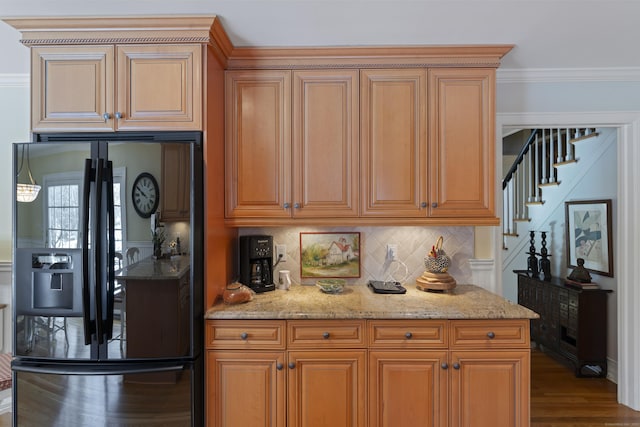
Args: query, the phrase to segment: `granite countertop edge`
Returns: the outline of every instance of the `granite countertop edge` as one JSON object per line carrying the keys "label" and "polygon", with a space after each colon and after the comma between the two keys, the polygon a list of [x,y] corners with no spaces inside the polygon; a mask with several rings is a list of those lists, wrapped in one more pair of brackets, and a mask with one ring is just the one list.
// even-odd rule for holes
{"label": "granite countertop edge", "polygon": [[452,291],[441,293],[434,293],[417,290],[414,285],[405,285],[407,293],[403,295],[383,295],[375,294],[365,285],[350,285],[343,294],[333,295],[322,294],[315,286],[295,285],[288,291],[279,290],[255,295],[251,301],[231,306],[219,301],[205,312],[205,320],[221,319],[254,320],[280,319],[284,320],[307,319],[495,319],[535,319],[539,317],[537,313],[475,285],[459,285]]}

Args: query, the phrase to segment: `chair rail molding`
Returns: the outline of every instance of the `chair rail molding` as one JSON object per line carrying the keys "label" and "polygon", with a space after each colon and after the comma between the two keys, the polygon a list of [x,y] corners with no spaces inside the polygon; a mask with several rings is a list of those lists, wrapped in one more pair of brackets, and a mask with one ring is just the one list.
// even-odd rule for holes
{"label": "chair rail molding", "polygon": [[[617,172],[617,227],[619,236],[640,236],[640,221],[636,213],[640,208],[640,186],[634,184],[640,181],[640,171],[637,167],[640,162],[640,111],[623,111],[619,112],[593,112],[571,113],[559,112],[537,113],[497,113],[496,152],[497,158],[502,151],[502,128],[521,127],[525,128],[548,127],[612,127],[618,129]],[[635,410],[640,410],[640,366],[636,363],[640,358],[640,337],[636,332],[640,326],[640,311],[636,310],[640,303],[640,287],[634,285],[640,275],[640,263],[636,262],[640,255],[640,242],[636,239],[616,238],[615,253],[616,257],[614,270],[618,284],[617,297],[618,380],[617,387],[618,402]],[[498,284],[498,289],[502,289],[502,229],[494,226],[493,232],[496,267],[495,272]],[[496,198],[496,212],[502,212],[502,198]],[[496,181],[496,194],[499,194],[501,183]],[[497,168],[501,168],[501,162],[496,161]]]}
{"label": "chair rail molding", "polygon": [[28,73],[15,74],[5,73],[0,73],[0,88],[8,87],[29,87],[30,83],[30,74]]}

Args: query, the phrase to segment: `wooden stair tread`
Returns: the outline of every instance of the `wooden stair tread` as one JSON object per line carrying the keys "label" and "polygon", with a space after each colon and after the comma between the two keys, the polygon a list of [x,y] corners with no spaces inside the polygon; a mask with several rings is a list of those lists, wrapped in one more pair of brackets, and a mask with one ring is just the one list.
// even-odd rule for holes
{"label": "wooden stair tread", "polygon": [[555,186],[559,186],[560,182],[561,181],[556,181],[554,182],[544,183],[538,184],[538,186],[539,188]]}
{"label": "wooden stair tread", "polygon": [[538,202],[526,202],[525,205],[528,206],[540,206],[544,204],[544,201],[540,201]]}
{"label": "wooden stair tread", "polygon": [[585,135],[575,138],[570,139],[570,141],[569,142],[573,144],[574,143],[578,142],[583,141],[590,138],[599,136],[599,134],[598,132],[594,132],[587,135]]}
{"label": "wooden stair tread", "polygon": [[577,163],[578,160],[577,159],[573,159],[571,160],[564,161],[562,162],[554,163],[553,166],[555,167],[559,167],[571,164]]}

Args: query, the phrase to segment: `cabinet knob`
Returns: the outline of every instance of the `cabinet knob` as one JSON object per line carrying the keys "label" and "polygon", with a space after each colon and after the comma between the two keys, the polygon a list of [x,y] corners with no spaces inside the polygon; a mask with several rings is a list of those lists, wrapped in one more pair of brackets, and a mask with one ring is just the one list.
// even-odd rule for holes
{"label": "cabinet knob", "polygon": [[285,209],[289,209],[290,207],[290,203],[286,202],[285,202],[283,206]]}
{"label": "cabinet knob", "polygon": [[427,207],[427,203],[425,202],[423,202],[420,204],[421,208],[425,208]]}
{"label": "cabinet knob", "polygon": [[102,116],[105,122],[107,122],[111,117],[109,113],[105,112]]}
{"label": "cabinet knob", "polygon": [[123,117],[122,113],[120,112],[115,112],[114,117],[119,120],[120,119]]}
{"label": "cabinet knob", "polygon": [[248,333],[244,332],[242,334],[241,332],[240,338],[243,340],[247,340],[248,336]]}
{"label": "cabinet knob", "polygon": [[445,362],[441,364],[441,368],[445,370],[449,369],[448,368],[448,364]]}
{"label": "cabinet knob", "polygon": [[438,203],[437,202],[433,202],[431,205],[432,208],[436,208],[438,207]]}
{"label": "cabinet knob", "polygon": [[283,364],[278,362],[276,365],[276,369],[278,370],[282,370],[284,366],[283,365]]}
{"label": "cabinet knob", "polygon": [[289,369],[294,369],[295,367],[295,362],[289,362],[288,365]]}
{"label": "cabinet knob", "polygon": [[328,332],[324,332],[322,336],[323,336],[324,339],[328,339],[330,337],[330,333]]}
{"label": "cabinet knob", "polygon": [[491,339],[495,338],[495,333],[493,332],[488,332],[487,335],[488,338]]}
{"label": "cabinet knob", "polygon": [[300,203],[295,203],[294,206],[295,209],[300,209],[301,206]]}
{"label": "cabinet knob", "polygon": [[411,339],[412,338],[412,334],[411,332],[407,332],[406,331],[405,336],[407,339]]}
{"label": "cabinet knob", "polygon": [[453,368],[457,370],[461,369],[460,368],[460,364],[456,362],[456,363],[453,364]]}

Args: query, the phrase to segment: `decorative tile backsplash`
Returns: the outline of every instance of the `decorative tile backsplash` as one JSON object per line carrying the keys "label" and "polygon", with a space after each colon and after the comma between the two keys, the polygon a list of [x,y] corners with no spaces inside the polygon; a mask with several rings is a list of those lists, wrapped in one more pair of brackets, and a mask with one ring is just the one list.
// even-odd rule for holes
{"label": "decorative tile backsplash", "polygon": [[[474,245],[474,227],[353,227],[349,228],[339,227],[332,228],[294,227],[260,228],[244,228],[239,230],[239,235],[272,235],[274,244],[285,244],[287,251],[287,260],[277,265],[273,273],[276,278],[279,270],[290,270],[293,283],[313,284],[316,279],[304,279],[301,283],[300,270],[300,232],[360,232],[361,277],[357,279],[347,279],[349,284],[365,283],[369,280],[396,280],[406,283],[413,283],[425,270],[423,259],[441,235],[443,238],[443,248],[452,260],[449,272],[459,284],[471,283],[472,274],[468,260],[473,257]],[[386,244],[397,244],[399,262],[386,261]]]}

